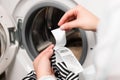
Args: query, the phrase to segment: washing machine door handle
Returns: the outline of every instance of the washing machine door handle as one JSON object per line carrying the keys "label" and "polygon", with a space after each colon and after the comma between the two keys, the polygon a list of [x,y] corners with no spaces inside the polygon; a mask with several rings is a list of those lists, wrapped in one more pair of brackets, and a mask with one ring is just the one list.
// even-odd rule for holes
{"label": "washing machine door handle", "polygon": [[[15,32],[16,27],[14,23],[12,18],[10,16],[1,5],[0,7],[0,74],[1,74],[5,71],[6,71],[9,65],[11,65],[11,64],[15,58],[15,56],[18,50],[19,46],[19,42],[14,39],[13,35]],[[13,33],[12,31],[13,29]]]}

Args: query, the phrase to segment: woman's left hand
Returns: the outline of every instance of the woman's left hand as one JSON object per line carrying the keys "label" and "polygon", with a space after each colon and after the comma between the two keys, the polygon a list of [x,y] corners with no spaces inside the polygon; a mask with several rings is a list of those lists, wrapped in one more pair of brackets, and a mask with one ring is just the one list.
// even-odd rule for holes
{"label": "woman's left hand", "polygon": [[50,59],[53,54],[53,49],[54,45],[50,45],[50,46],[40,53],[35,59],[33,63],[34,67],[37,77],[37,79],[38,79],[44,76],[53,75],[54,76],[53,70],[52,70],[51,66]]}

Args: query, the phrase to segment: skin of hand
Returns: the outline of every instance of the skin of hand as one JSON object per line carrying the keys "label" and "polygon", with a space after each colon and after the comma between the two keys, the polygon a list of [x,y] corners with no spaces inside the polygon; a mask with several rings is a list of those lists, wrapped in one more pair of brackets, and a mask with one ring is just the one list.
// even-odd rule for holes
{"label": "skin of hand", "polygon": [[58,24],[58,25],[62,27],[59,27],[63,30],[69,30],[73,28],[79,28],[85,30],[89,30],[96,31],[96,28],[98,24],[99,20],[98,18],[86,9],[80,5],[79,5],[74,8],[66,12],[60,20]]}
{"label": "skin of hand", "polygon": [[51,66],[50,59],[53,54],[53,49],[54,45],[53,44],[51,45],[39,54],[35,59],[33,63],[34,67],[37,77],[37,79],[38,79],[44,76],[53,75],[54,76],[53,70],[52,70]]}

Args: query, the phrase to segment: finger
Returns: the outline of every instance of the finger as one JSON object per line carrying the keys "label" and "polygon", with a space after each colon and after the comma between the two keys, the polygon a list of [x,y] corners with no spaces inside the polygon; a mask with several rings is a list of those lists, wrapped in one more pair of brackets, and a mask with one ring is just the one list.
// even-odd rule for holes
{"label": "finger", "polygon": [[45,53],[54,48],[54,45],[52,44],[49,46],[43,51],[42,52],[41,54],[45,54]]}
{"label": "finger", "polygon": [[60,26],[66,22],[67,22],[69,18],[75,17],[75,11],[76,10],[72,9],[68,11],[63,15],[63,16],[58,23],[59,27]]}
{"label": "finger", "polygon": [[60,29],[65,30],[69,30],[73,28],[76,28],[78,25],[77,26],[78,22],[77,20],[73,20],[75,21],[71,21],[64,24],[60,27]]}
{"label": "finger", "polygon": [[47,58],[45,59],[50,59],[53,54],[53,49],[50,49],[49,51],[45,53],[43,57]]}
{"label": "finger", "polygon": [[54,45],[51,45],[43,51],[42,56],[43,57],[48,58],[46,59],[50,59],[53,54],[53,49]]}
{"label": "finger", "polygon": [[[51,49],[53,49],[54,45],[51,45],[38,55],[34,60],[33,63],[34,67],[36,69],[37,66],[41,58],[42,59],[43,58],[49,59],[50,56],[52,55],[52,52]],[[46,53],[51,53],[47,55],[45,55]],[[49,51],[50,51],[50,52]],[[50,55],[51,54],[51,55]]]}
{"label": "finger", "polygon": [[[38,55],[35,59],[35,61],[39,61],[39,58],[40,60],[42,56],[43,58],[46,53],[49,53],[50,50],[53,49],[54,45],[53,44],[48,47]],[[50,53],[51,53],[51,52],[50,51]]]}

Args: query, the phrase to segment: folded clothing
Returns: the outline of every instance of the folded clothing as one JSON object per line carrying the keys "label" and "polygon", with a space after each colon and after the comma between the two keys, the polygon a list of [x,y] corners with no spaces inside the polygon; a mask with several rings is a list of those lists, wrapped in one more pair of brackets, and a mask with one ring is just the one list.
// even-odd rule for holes
{"label": "folded clothing", "polygon": [[21,80],[36,80],[37,78],[36,79],[36,74],[34,70],[32,71],[31,72],[27,74],[28,75]]}
{"label": "folded clothing", "polygon": [[59,57],[55,55],[58,53],[54,52],[56,53],[52,56],[51,61],[51,65],[53,69],[57,80],[79,80],[79,73],[77,74],[76,75],[73,71],[69,70],[64,61],[60,61],[60,57],[58,61],[58,59],[55,59]]}

